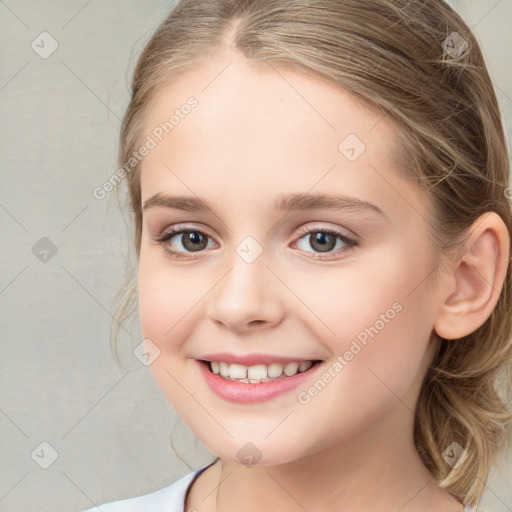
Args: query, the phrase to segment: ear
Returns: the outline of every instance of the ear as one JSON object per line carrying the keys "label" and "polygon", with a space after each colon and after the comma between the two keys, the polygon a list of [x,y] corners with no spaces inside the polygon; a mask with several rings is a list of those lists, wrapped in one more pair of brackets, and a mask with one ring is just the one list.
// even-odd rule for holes
{"label": "ear", "polygon": [[499,298],[506,276],[510,255],[510,237],[506,226],[500,216],[494,212],[487,212],[479,217],[467,231],[467,239],[462,251],[459,251],[455,260],[449,262],[443,278],[444,289],[441,306],[435,319],[434,330],[442,339],[457,339],[472,333],[482,325],[490,316]]}

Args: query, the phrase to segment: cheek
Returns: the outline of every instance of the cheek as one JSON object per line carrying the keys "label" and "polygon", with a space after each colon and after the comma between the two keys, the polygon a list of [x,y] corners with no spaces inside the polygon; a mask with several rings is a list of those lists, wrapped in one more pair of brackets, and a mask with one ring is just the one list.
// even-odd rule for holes
{"label": "cheek", "polygon": [[434,295],[425,291],[433,269],[428,248],[417,240],[414,252],[405,245],[397,243],[366,252],[363,256],[337,268],[323,269],[313,274],[296,270],[284,276],[283,281],[293,283],[293,293],[300,299],[300,303],[290,295],[290,302],[296,301],[304,314],[300,320],[308,323],[308,328],[314,331],[319,340],[323,340],[339,354],[347,350],[351,340],[358,338],[363,342],[374,335],[380,339],[387,339],[387,343],[398,347],[412,336],[415,328],[427,338],[433,324]]}
{"label": "cheek", "polygon": [[[317,440],[312,450],[325,448],[338,440],[349,437],[381,417],[392,408],[396,408],[398,414],[407,420],[414,411],[416,395],[424,370],[424,365],[428,358],[427,350],[431,329],[431,317],[419,288],[413,292],[410,279],[414,273],[411,268],[397,273],[368,272],[366,277],[372,286],[363,293],[346,294],[339,290],[331,296],[328,308],[324,309],[325,320],[335,331],[335,336],[325,334],[325,328],[316,331],[319,340],[328,345],[333,355],[323,374],[308,386],[298,390],[299,409],[295,409],[295,428],[288,431],[287,436],[297,435],[297,444],[303,435]],[[308,418],[324,417],[324,423],[308,421]]]}
{"label": "cheek", "polygon": [[402,395],[422,368],[433,326],[435,299],[424,290],[427,282],[426,276],[431,272],[428,248],[424,247],[413,254],[405,248],[397,245],[388,251],[380,251],[378,257],[343,271],[338,277],[327,276],[315,280],[315,286],[307,289],[304,285],[300,291],[307,299],[307,304],[312,311],[318,312],[319,319],[309,314],[311,321],[309,327],[333,355],[329,372],[337,377],[326,375],[324,380],[332,380],[338,383],[328,386],[333,394],[329,399],[336,399],[348,406],[352,401],[350,397],[357,397],[369,404],[373,403],[372,397],[377,396],[383,399],[393,394]]}
{"label": "cheek", "polygon": [[190,279],[186,271],[173,271],[159,258],[152,255],[146,255],[142,249],[139,262],[138,282],[139,314],[142,333],[143,337],[151,339],[161,350],[166,352],[173,347],[175,340],[181,339],[179,334],[189,327],[193,312],[194,304],[198,303],[205,292],[196,285],[197,281]]}
{"label": "cheek", "polygon": [[168,400],[181,415],[190,408],[190,394],[195,394],[197,382],[189,378],[193,362],[182,355],[182,348],[198,323],[197,311],[193,306],[198,306],[206,291],[199,288],[186,272],[172,270],[162,261],[162,257],[141,250],[139,262],[138,285],[140,327],[143,338],[151,340],[159,351],[150,368],[155,380]]}

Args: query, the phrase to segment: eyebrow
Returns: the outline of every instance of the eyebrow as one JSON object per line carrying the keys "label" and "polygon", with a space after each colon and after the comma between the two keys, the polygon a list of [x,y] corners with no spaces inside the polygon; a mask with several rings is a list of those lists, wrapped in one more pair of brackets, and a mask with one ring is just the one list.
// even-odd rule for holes
{"label": "eyebrow", "polygon": [[[353,197],[324,194],[298,193],[300,194],[282,194],[277,197],[274,203],[275,210],[282,212],[288,212],[305,209],[321,209],[344,210],[348,209],[370,211],[385,216],[384,212],[377,206],[371,203]],[[192,212],[202,212],[215,214],[214,209],[205,201],[199,198],[191,196],[174,196],[158,193],[145,200],[143,207],[144,211],[154,207],[162,207],[172,209],[177,209]]]}

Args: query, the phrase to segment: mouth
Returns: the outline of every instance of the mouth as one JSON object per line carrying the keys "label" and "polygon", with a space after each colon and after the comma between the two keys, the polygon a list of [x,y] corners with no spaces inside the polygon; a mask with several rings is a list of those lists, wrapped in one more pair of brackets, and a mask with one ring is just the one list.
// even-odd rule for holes
{"label": "mouth", "polygon": [[207,360],[198,361],[211,373],[227,381],[238,382],[248,384],[258,384],[287,379],[310,371],[323,361],[319,360],[303,360],[287,362],[283,363],[279,362],[274,362],[267,364],[257,364],[249,366],[237,363],[223,361]]}

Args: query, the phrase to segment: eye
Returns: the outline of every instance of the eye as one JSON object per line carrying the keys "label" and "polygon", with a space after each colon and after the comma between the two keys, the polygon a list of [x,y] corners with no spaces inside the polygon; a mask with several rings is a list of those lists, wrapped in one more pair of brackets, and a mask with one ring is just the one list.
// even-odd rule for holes
{"label": "eye", "polygon": [[208,240],[210,237],[202,231],[195,229],[186,229],[179,226],[174,226],[167,230],[154,240],[164,246],[164,250],[173,257],[187,257],[186,254],[203,251],[204,249],[208,248]]}
{"label": "eye", "polygon": [[[348,248],[356,247],[358,245],[357,241],[343,233],[332,229],[327,229],[320,227],[310,227],[299,231],[300,238],[295,243],[298,247],[298,248],[307,252],[312,252],[317,254],[328,253],[335,253]],[[308,247],[313,249],[313,251],[309,251]],[[302,248],[300,245],[302,242]]]}
{"label": "eye", "polygon": [[[297,245],[299,249],[318,255],[325,253],[334,254],[345,251],[358,245],[357,241],[343,233],[336,230],[312,226],[308,228],[302,228],[298,234],[300,238],[292,245]],[[208,244],[208,239],[212,238],[202,231],[197,229],[187,228],[178,225],[168,229],[155,239],[156,242],[164,246],[164,249],[170,256],[178,258],[187,258],[194,253],[199,253],[213,246]],[[313,249],[313,251],[308,250],[308,247]]]}

